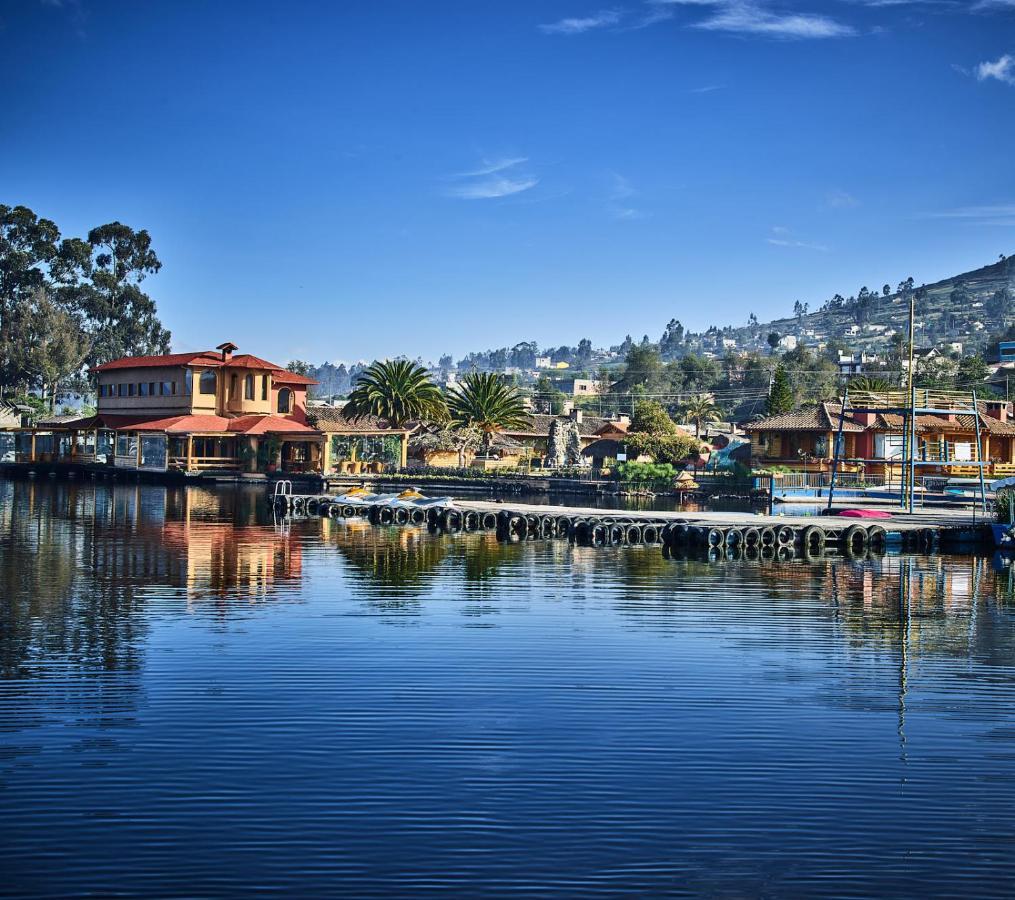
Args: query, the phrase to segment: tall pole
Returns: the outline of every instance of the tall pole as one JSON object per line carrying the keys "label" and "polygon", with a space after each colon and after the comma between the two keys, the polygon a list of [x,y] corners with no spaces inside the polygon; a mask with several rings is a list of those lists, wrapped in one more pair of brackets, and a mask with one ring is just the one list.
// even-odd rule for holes
{"label": "tall pole", "polygon": [[[913,389],[914,379],[914,344],[915,322],[915,292],[910,288],[909,295],[910,305],[909,316],[908,366],[907,371],[907,395],[911,401],[910,413],[912,430],[915,436],[915,393]],[[904,503],[907,490],[910,496],[910,511],[912,511],[912,495],[915,487],[912,477],[912,470],[906,471],[911,468],[907,466],[905,457],[903,463],[903,489]],[[914,454],[915,449],[911,440],[908,448],[910,456]]]}

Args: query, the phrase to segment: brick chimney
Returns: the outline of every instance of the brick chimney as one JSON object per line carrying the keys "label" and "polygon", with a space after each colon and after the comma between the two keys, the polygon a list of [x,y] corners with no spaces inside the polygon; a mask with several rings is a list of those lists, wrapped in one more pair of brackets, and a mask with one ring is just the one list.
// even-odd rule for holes
{"label": "brick chimney", "polygon": [[220,351],[223,363],[229,362],[233,354],[238,348],[234,343],[228,341],[217,346],[216,349]]}

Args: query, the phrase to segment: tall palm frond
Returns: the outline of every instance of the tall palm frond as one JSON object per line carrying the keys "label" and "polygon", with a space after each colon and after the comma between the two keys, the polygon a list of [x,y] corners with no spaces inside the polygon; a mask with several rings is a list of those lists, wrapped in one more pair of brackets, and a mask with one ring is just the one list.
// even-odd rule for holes
{"label": "tall palm frond", "polygon": [[529,421],[524,403],[516,388],[510,385],[497,373],[471,373],[465,377],[460,385],[449,392],[447,402],[452,424],[459,426],[470,426],[478,428],[485,433],[487,447],[491,442],[493,433],[506,429],[524,427]]}
{"label": "tall palm frond", "polygon": [[447,419],[447,407],[442,392],[430,379],[425,368],[406,359],[374,363],[360,374],[342,413],[353,420],[372,415],[386,420],[395,428],[403,427],[410,421],[424,419],[440,422]]}
{"label": "tall palm frond", "polygon": [[719,417],[719,411],[711,394],[701,393],[693,396],[683,404],[682,410],[687,420],[695,425],[696,437],[700,437],[701,425],[717,421]]}

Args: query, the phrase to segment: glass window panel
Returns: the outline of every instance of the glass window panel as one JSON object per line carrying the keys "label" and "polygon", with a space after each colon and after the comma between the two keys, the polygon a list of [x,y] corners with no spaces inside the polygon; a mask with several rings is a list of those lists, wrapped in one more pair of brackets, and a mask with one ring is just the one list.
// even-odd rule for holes
{"label": "glass window panel", "polygon": [[14,462],[16,458],[16,445],[15,434],[11,432],[0,432],[0,462]]}
{"label": "glass window panel", "polygon": [[142,468],[165,469],[167,464],[167,439],[165,435],[143,435],[141,439],[141,464]]}

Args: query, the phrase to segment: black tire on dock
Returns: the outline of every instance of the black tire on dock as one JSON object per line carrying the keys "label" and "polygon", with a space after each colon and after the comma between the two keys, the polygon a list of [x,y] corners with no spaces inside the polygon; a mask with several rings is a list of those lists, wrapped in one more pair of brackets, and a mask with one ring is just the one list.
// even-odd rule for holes
{"label": "black tire on dock", "polygon": [[884,553],[887,543],[887,531],[883,526],[875,525],[868,530],[868,542],[871,549],[879,553]]}
{"label": "black tire on dock", "polygon": [[622,545],[626,543],[626,527],[620,523],[615,523],[609,526],[609,543],[616,545]]}
{"label": "black tire on dock", "polygon": [[372,506],[368,508],[367,515],[368,520],[370,523],[375,525],[380,524],[380,507],[376,506]]}
{"label": "black tire on dock", "polygon": [[644,544],[655,544],[659,542],[660,538],[660,526],[655,523],[649,523],[642,526],[642,539]]}
{"label": "black tire on dock", "polygon": [[301,514],[305,511],[306,505],[305,499],[301,497],[294,497],[292,501],[292,510],[294,513]]}
{"label": "black tire on dock", "polygon": [[609,538],[609,529],[607,525],[601,522],[598,522],[591,527],[590,538],[590,542],[593,547],[601,547],[607,545]]}
{"label": "black tire on dock", "polygon": [[525,516],[527,531],[527,537],[532,538],[538,537],[540,533],[540,521],[538,516],[531,514]]}
{"label": "black tire on dock", "polygon": [[436,527],[439,525],[442,511],[440,507],[431,507],[426,510],[426,520],[428,525],[432,527]]}
{"label": "black tire on dock", "polygon": [[554,517],[548,515],[541,518],[540,527],[541,536],[545,539],[552,539],[555,535],[556,529],[556,525]]}
{"label": "black tire on dock", "polygon": [[447,508],[441,513],[440,523],[441,529],[446,532],[453,534],[462,531],[463,519],[461,512],[455,509]]}
{"label": "black tire on dock", "polygon": [[498,518],[496,513],[490,512],[485,512],[481,518],[481,525],[484,530],[496,530],[498,523]]}
{"label": "black tire on dock", "polygon": [[397,507],[392,512],[392,520],[395,525],[406,525],[409,521],[409,510],[403,507]]}
{"label": "black tire on dock", "polygon": [[847,528],[842,537],[842,550],[846,555],[855,557],[865,555],[867,551],[869,540],[867,531],[865,527],[858,524],[854,524]]}
{"label": "black tire on dock", "polygon": [[558,516],[555,521],[554,532],[554,537],[565,539],[570,537],[570,519],[566,516]]}
{"label": "black tire on dock", "polygon": [[[356,516],[358,511],[357,508],[349,504],[346,504],[340,507],[340,513],[343,518],[352,518]],[[338,508],[337,506],[332,508]]]}
{"label": "black tire on dock", "polygon": [[701,526],[690,526],[688,532],[688,546],[694,546],[696,547],[706,543],[706,530]]}
{"label": "black tire on dock", "polygon": [[815,525],[810,525],[804,529],[802,537],[802,548],[807,552],[816,555],[823,555],[826,544],[826,533],[822,527]]}
{"label": "black tire on dock", "polygon": [[394,523],[394,510],[390,507],[386,506],[382,506],[379,510],[378,518],[381,525],[388,525]]}
{"label": "black tire on dock", "polygon": [[332,503],[327,506],[327,516],[330,518],[336,518],[341,516],[343,511],[339,505],[335,503]]}
{"label": "black tire on dock", "polygon": [[727,530],[726,535],[726,545],[730,548],[740,548],[744,541],[744,536],[742,531],[740,528],[732,527]]}
{"label": "black tire on dock", "polygon": [[777,543],[777,537],[775,529],[770,526],[765,526],[760,529],[761,546],[771,548]]}
{"label": "black tire on dock", "polygon": [[510,514],[507,519],[507,532],[509,536],[524,540],[526,538],[528,529],[526,519],[522,515]]}
{"label": "black tire on dock", "polygon": [[570,528],[570,537],[572,541],[577,544],[584,544],[587,540],[587,535],[590,527],[587,519],[580,517],[572,520]]}
{"label": "black tire on dock", "polygon": [[[626,526],[625,537],[626,543],[633,545],[637,545],[643,543],[643,532],[641,527],[634,522]],[[669,545],[664,542],[664,549],[667,549]]]}
{"label": "black tire on dock", "polygon": [[320,504],[318,498],[314,497],[309,497],[306,502],[306,510],[308,514],[312,514],[317,512]]}
{"label": "black tire on dock", "polygon": [[743,529],[744,544],[746,548],[758,548],[761,542],[761,530],[754,526],[749,526]]}
{"label": "black tire on dock", "polygon": [[796,536],[793,528],[787,525],[778,526],[776,533],[776,540],[779,547],[791,547],[794,545]]}
{"label": "black tire on dock", "polygon": [[725,536],[722,529],[713,527],[708,529],[705,536],[707,546],[714,548],[723,546],[725,542]]}

